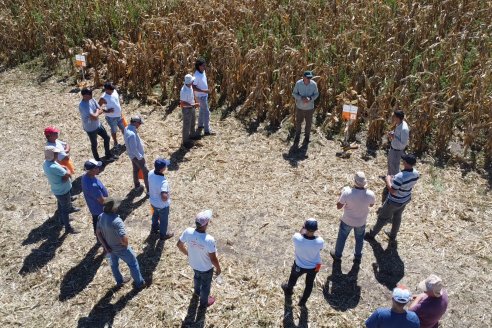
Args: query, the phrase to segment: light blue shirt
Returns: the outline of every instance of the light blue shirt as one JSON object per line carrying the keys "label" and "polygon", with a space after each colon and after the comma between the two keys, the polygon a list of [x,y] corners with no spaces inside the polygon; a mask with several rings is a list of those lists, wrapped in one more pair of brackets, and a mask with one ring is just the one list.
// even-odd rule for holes
{"label": "light blue shirt", "polygon": [[71,190],[72,186],[70,179],[63,181],[62,177],[68,173],[61,165],[54,161],[49,161],[45,160],[43,166],[44,173],[47,177],[52,191],[54,195],[60,196],[66,194]]}
{"label": "light blue shirt", "polygon": [[408,146],[409,140],[409,129],[408,124],[404,121],[403,121],[395,128],[394,133],[394,137],[392,141],[391,142],[391,147],[394,149],[399,150],[403,150]]}
{"label": "light blue shirt", "polygon": [[[308,85],[304,84],[303,78],[296,82],[293,92],[293,96],[295,99],[297,109],[305,110],[309,110],[314,109],[314,101],[318,98],[319,94],[316,82],[315,83],[312,79]],[[309,97],[310,99],[306,104],[302,99],[302,97]]]}
{"label": "light blue shirt", "polygon": [[131,124],[125,128],[124,133],[124,137],[126,148],[127,153],[130,159],[136,158],[140,161],[144,156],[144,148],[135,126]]}
{"label": "light blue shirt", "polygon": [[[156,174],[154,169],[148,173],[149,193],[149,200],[152,206],[156,208],[161,209],[167,207],[169,207],[171,202],[169,193],[170,193],[168,181],[164,175]],[[167,201],[163,201],[161,195],[163,192],[168,194],[168,198]]]}
{"label": "light blue shirt", "polygon": [[100,125],[99,119],[95,120],[91,120],[91,113],[95,114],[99,108],[98,103],[93,98],[88,101],[82,100],[79,105],[79,110],[83,126],[83,129],[87,132],[92,132],[98,129]]}
{"label": "light blue shirt", "polygon": [[313,239],[308,239],[299,233],[295,233],[292,239],[294,243],[295,253],[295,261],[296,265],[302,268],[307,269],[314,269],[317,264],[321,263],[320,251],[324,248],[324,241],[321,237],[317,237]]}

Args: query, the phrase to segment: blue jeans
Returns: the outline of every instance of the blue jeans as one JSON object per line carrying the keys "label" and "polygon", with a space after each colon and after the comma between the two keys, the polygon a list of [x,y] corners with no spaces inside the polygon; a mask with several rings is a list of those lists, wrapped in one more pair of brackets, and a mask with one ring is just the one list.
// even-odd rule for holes
{"label": "blue jeans", "polygon": [[127,249],[119,251],[112,251],[109,255],[108,253],[108,258],[112,272],[117,284],[123,284],[123,277],[119,269],[119,259],[123,260],[128,266],[130,270],[131,275],[136,287],[141,287],[144,282],[144,280],[141,274],[138,261],[134,252],[129,246]]}
{"label": "blue jeans", "polygon": [[152,230],[155,231],[159,230],[160,234],[161,237],[165,237],[167,233],[168,224],[169,212],[170,209],[169,206],[160,209],[153,206],[152,205],[153,210],[152,221]]}
{"label": "blue jeans", "polygon": [[362,258],[363,241],[365,230],[365,225],[358,227],[352,227],[348,225],[341,220],[340,223],[338,235],[335,248],[335,253],[336,257],[342,257],[343,251],[345,244],[346,240],[352,229],[354,230],[355,241],[356,241],[354,254],[355,258]]}
{"label": "blue jeans", "polygon": [[403,204],[399,204],[388,199],[387,198],[379,212],[376,224],[374,226],[369,232],[369,235],[373,237],[379,233],[384,226],[388,223],[392,222],[392,227],[390,233],[390,238],[395,239],[399,230],[401,224],[402,214],[408,202]]}
{"label": "blue jeans", "polygon": [[210,113],[208,103],[208,95],[202,95],[204,96],[199,96],[197,97],[199,102],[199,108],[198,127],[200,128],[204,128],[205,133],[206,132],[210,132]]}
{"label": "blue jeans", "polygon": [[208,271],[202,272],[203,271],[194,270],[194,293],[200,297],[200,306],[205,307],[208,305],[208,298],[210,294],[211,286],[213,275],[213,268]]}
{"label": "blue jeans", "polygon": [[71,199],[71,190],[65,194],[61,195],[55,195],[57,199],[57,201],[58,213],[61,224],[63,224],[66,230],[71,228],[71,226],[69,220],[69,214],[73,207]]}
{"label": "blue jeans", "polygon": [[106,116],[105,118],[107,122],[110,127],[111,133],[113,134],[117,133],[118,127],[123,133],[124,127],[122,117],[110,117]]}
{"label": "blue jeans", "polygon": [[92,153],[95,159],[99,161],[100,159],[98,152],[98,144],[97,137],[100,136],[103,138],[105,153],[106,158],[111,156],[110,145],[110,138],[102,125],[101,125],[95,130],[90,132],[86,132],[90,140]]}

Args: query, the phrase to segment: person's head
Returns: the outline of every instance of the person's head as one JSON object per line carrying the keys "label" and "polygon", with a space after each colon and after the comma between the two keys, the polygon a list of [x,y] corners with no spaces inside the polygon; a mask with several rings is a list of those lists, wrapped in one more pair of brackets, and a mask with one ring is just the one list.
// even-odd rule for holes
{"label": "person's head", "polygon": [[411,154],[406,154],[401,157],[402,159],[403,165],[405,169],[412,169],[416,163],[416,159],[415,155]]}
{"label": "person's head", "polygon": [[106,198],[103,204],[103,212],[106,213],[115,213],[118,211],[119,207],[121,204],[121,200],[117,198],[109,197],[107,198]]}
{"label": "person's head", "polygon": [[303,74],[303,80],[304,84],[308,85],[311,82],[309,81],[313,78],[313,74],[312,71],[305,71]]}
{"label": "person's head", "polygon": [[98,175],[101,172],[103,168],[103,164],[101,161],[97,161],[94,159],[90,159],[84,163],[84,168],[88,175],[93,177],[94,176]]}
{"label": "person's head", "polygon": [[303,226],[306,231],[306,235],[311,236],[315,234],[315,233],[318,229],[318,224],[317,220],[313,218],[310,218],[305,221],[304,226]]}
{"label": "person's head", "polygon": [[88,100],[92,99],[92,90],[88,88],[84,88],[81,90],[81,94],[84,101],[90,101]]}
{"label": "person's head", "polygon": [[198,58],[195,63],[195,70],[199,71],[199,72],[203,73],[204,70],[205,72],[206,66],[206,62],[204,58]]}
{"label": "person's head", "polygon": [[115,89],[115,86],[110,82],[106,82],[103,87],[105,92],[106,93],[110,95],[112,94]]}
{"label": "person's head", "polygon": [[55,160],[57,155],[60,151],[61,150],[54,146],[45,146],[45,160],[49,161],[53,161]]}
{"label": "person's head", "polygon": [[399,124],[403,121],[404,117],[404,112],[401,110],[396,110],[393,112],[392,121],[393,123],[398,125]]}
{"label": "person's head", "polygon": [[163,174],[168,166],[170,165],[170,161],[166,159],[162,158],[157,158],[154,163],[154,166],[155,172]]}
{"label": "person's head", "polygon": [[412,299],[412,295],[410,291],[407,287],[403,285],[400,285],[393,289],[392,296],[392,305],[393,309],[395,309],[399,311],[403,311],[404,308],[407,303]]}
{"label": "person's head", "polygon": [[60,130],[55,127],[51,126],[44,128],[44,134],[48,142],[53,143],[55,142],[59,135]]}
{"label": "person's head", "polygon": [[354,186],[357,188],[364,188],[364,190],[367,186],[367,180],[364,173],[360,171],[359,171],[355,173],[354,180]]}
{"label": "person's head", "polygon": [[186,74],[184,80],[184,84],[189,87],[191,87],[192,84],[194,80],[194,77],[190,74]]}
{"label": "person's head", "polygon": [[134,125],[137,128],[139,128],[142,123],[143,125],[143,120],[140,116],[136,115],[132,116],[130,120],[130,124]]}
{"label": "person's head", "polygon": [[205,232],[211,219],[212,219],[212,210],[208,209],[198,213],[195,219],[196,230],[200,231]]}
{"label": "person's head", "polygon": [[432,274],[424,280],[419,283],[419,288],[430,297],[441,297],[442,293],[443,285],[442,279],[436,275]]}

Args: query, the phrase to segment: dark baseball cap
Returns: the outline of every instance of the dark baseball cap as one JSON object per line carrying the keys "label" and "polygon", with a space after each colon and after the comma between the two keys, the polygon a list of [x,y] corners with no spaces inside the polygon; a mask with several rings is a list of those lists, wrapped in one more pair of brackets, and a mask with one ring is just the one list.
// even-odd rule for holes
{"label": "dark baseball cap", "polygon": [[88,88],[84,88],[81,90],[81,94],[82,96],[87,95],[92,95],[92,90]]}
{"label": "dark baseball cap", "polygon": [[416,159],[415,155],[411,154],[406,154],[401,157],[403,161],[404,161],[410,165],[412,165],[412,166],[416,164]]}
{"label": "dark baseball cap", "polygon": [[313,78],[313,72],[311,71],[305,71],[303,74],[303,76],[310,79]]}
{"label": "dark baseball cap", "polygon": [[144,123],[142,118],[138,115],[135,115],[131,117],[130,122],[133,123],[139,123],[143,124]]}
{"label": "dark baseball cap", "polygon": [[309,231],[314,231],[318,230],[318,224],[316,219],[310,218],[311,219],[307,219],[304,224],[304,228]]}
{"label": "dark baseball cap", "polygon": [[115,88],[115,87],[111,82],[107,82],[103,84],[105,85],[103,86],[105,90],[114,90]]}
{"label": "dark baseball cap", "polygon": [[169,166],[170,165],[170,161],[166,159],[162,158],[157,158],[154,163],[154,166],[157,171],[159,171],[164,168]]}

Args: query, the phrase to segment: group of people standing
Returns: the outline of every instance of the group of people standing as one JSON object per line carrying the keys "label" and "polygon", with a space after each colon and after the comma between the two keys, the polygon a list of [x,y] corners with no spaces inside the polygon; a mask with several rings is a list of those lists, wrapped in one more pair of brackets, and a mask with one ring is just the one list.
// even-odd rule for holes
{"label": "group of people standing", "polygon": [[[139,115],[132,116],[128,125],[122,113],[119,96],[115,86],[108,82],[104,84],[104,93],[97,102],[91,89],[85,88],[81,91],[82,98],[79,108],[83,128],[90,140],[93,157],[84,163],[85,174],[81,178],[82,191],[92,218],[93,230],[97,243],[103,247],[107,255],[117,286],[130,281],[119,272],[119,259],[123,260],[129,267],[135,288],[146,287],[135,253],[129,245],[128,235],[122,218],[117,214],[122,200],[110,196],[107,189],[98,177],[108,162],[118,160],[118,155],[110,150],[110,138],[99,118],[103,113],[110,128],[115,150],[122,151],[124,146],[119,144],[117,135],[118,129],[123,135],[125,148],[132,164],[134,189],[142,191],[141,178],[144,182],[145,191],[152,207],[151,234],[158,234],[162,243],[175,235],[168,230],[171,199],[169,183],[165,173],[171,162],[165,158],[156,158],[153,170],[147,168],[143,143],[138,132],[144,121]],[[356,172],[352,186],[344,187],[336,204],[338,209],[343,209],[335,245],[330,254],[334,261],[341,261],[347,238],[353,229],[355,238],[354,261],[358,266],[361,262],[364,238],[371,243],[386,224],[392,223],[391,231],[385,231],[391,242],[395,242],[401,224],[403,211],[411,200],[412,190],[419,178],[419,172],[415,169],[416,159],[414,155],[405,153],[409,138],[409,130],[402,111],[398,110],[392,115],[396,128],[387,134],[391,144],[388,157],[388,174],[384,178],[387,196],[378,212],[376,224],[366,233],[367,218],[376,201],[375,193],[369,189],[364,172]],[[415,297],[408,311],[403,308],[412,300],[410,291],[405,286],[399,286],[393,290],[393,304],[391,309],[378,309],[366,322],[366,327],[435,327],[447,306],[447,294],[439,277],[432,275],[423,284],[424,294]],[[199,301],[202,308],[212,305],[215,299],[209,295],[215,267],[217,276],[222,272],[217,255],[215,239],[206,232],[212,217],[212,210],[206,210],[197,214],[194,221],[195,227],[187,228],[180,236],[176,246],[187,258],[194,271],[194,297]],[[70,146],[58,139],[60,130],[51,126],[44,130],[46,138],[44,170],[58,203],[58,215],[66,233],[75,234],[80,232],[70,224],[69,213],[81,211],[71,203],[76,199],[71,195],[72,181],[75,170],[70,159]],[[208,104],[209,90],[205,71],[207,62],[199,58],[195,64],[195,74],[186,74],[180,94],[183,121],[182,136],[182,147],[188,148],[193,147],[193,141],[199,139],[203,130],[205,136],[213,135],[210,125],[210,114]],[[293,235],[295,258],[288,281],[280,285],[287,296],[292,295],[298,279],[305,274],[306,278],[305,288],[298,305],[304,307],[313,289],[315,278],[321,267],[321,252],[326,245],[322,237],[316,235],[318,221],[311,218],[305,221],[299,232]],[[294,143],[299,144],[302,122],[306,122],[303,144],[309,143],[314,104],[319,94],[311,71],[305,71],[302,79],[296,82],[293,93],[296,105],[296,131]],[[105,158],[98,157],[98,136],[104,140]],[[198,129],[196,129],[195,108],[199,106]],[[400,172],[400,161],[404,167]]]}

